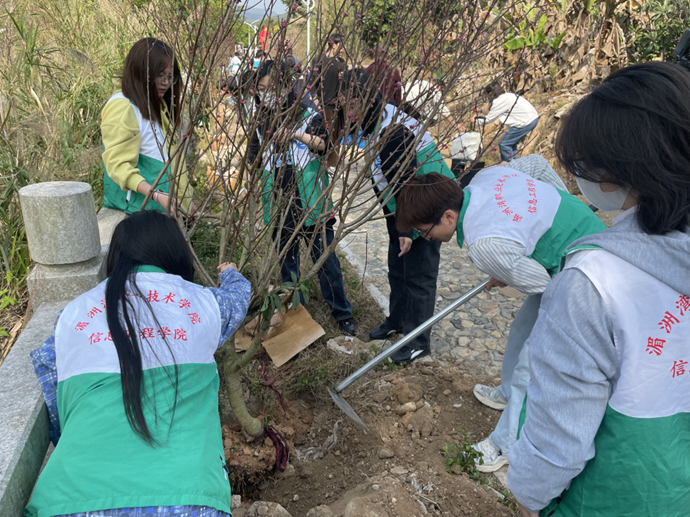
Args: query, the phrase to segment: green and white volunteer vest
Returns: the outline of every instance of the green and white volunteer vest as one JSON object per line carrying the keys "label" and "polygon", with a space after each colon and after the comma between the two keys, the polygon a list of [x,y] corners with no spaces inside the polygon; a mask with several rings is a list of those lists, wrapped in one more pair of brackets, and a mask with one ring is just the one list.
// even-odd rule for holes
{"label": "green and white volunteer vest", "polygon": [[[329,217],[328,211],[332,209],[331,199],[323,194],[329,183],[329,178],[320,158],[316,156],[306,144],[293,139],[288,146],[286,157],[292,167],[297,180],[298,195],[302,206],[312,211],[305,222],[306,226],[312,226],[320,222],[323,216]],[[278,171],[282,165],[281,156],[276,152],[272,143],[264,153],[263,158],[264,169],[262,179],[264,183],[262,193],[262,199],[264,218],[264,224],[268,225],[271,219],[271,213],[273,190],[274,171]],[[316,113],[308,108],[304,113],[302,120],[296,131],[306,133],[312,120]],[[260,133],[257,128],[257,135],[261,144],[262,140]]]}
{"label": "green and white volunteer vest", "polygon": [[[109,333],[105,311],[105,282],[71,302],[61,314],[55,333],[56,363],[58,380],[57,399],[62,435],[37,484],[24,515],[41,517],[123,507],[202,505],[230,513],[230,488],[226,470],[218,408],[219,379],[214,356],[220,336],[221,323],[219,307],[212,293],[179,277],[163,273],[141,272],[137,274],[137,285],[155,312],[157,323],[134,292],[128,292],[138,307],[136,325],[144,372],[144,411],[149,428],[159,444],[151,448],[131,430],[124,412],[118,355]],[[178,371],[178,397],[174,398],[175,363]]]}
{"label": "green and white volunteer vest", "polygon": [[690,298],[622,259],[604,250],[586,250],[570,254],[565,269],[577,269],[586,275],[601,296],[613,326],[613,337],[620,366],[619,377],[613,384],[608,406],[594,441],[595,455],[562,495],[540,513],[562,517],[677,517],[690,515],[690,396],[690,303]]}
{"label": "green and white volunteer vest", "polygon": [[[153,185],[168,159],[167,144],[164,133],[159,123],[145,119],[136,105],[127,99],[130,103],[137,119],[141,141],[138,162],[136,166],[140,173],[149,184]],[[139,211],[145,198],[143,194],[131,190],[123,191],[120,186],[110,178],[104,165],[104,206],[110,208],[121,210],[129,214]],[[169,177],[166,172],[162,177],[156,189],[169,194]],[[145,209],[165,212],[164,208],[151,199],[147,203]],[[126,99],[122,92],[117,92],[107,102],[117,99]]]}
{"label": "green and white volunteer vest", "polygon": [[538,262],[553,276],[558,272],[561,258],[567,246],[580,237],[601,231],[607,228],[586,205],[570,194],[513,169],[501,167],[492,167],[479,173],[465,189],[465,197],[458,222],[457,240],[460,247],[466,241],[468,247],[478,240],[486,238],[503,238],[517,242],[525,247],[526,255]]}
{"label": "green and white volunteer vest", "polygon": [[[416,146],[416,175],[426,174],[430,172],[436,172],[454,180],[456,178],[446,164],[431,135],[425,131],[421,136]],[[383,109],[381,121],[371,137],[370,145],[374,138],[380,138],[382,132],[390,126],[403,125],[417,137],[421,134],[422,125],[419,121],[403,112],[393,105],[387,104]],[[377,154],[372,169],[372,181],[377,192],[385,191],[389,184],[381,168],[381,157]],[[396,201],[392,195],[385,205],[392,214],[396,212]]]}

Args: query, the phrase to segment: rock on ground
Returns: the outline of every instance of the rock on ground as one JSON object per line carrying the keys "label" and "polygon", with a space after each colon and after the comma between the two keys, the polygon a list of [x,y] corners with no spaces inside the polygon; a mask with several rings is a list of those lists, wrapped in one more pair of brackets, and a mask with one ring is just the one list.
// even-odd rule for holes
{"label": "rock on ground", "polygon": [[389,517],[389,514],[383,509],[374,505],[369,499],[362,497],[352,499],[347,505],[343,517]]}
{"label": "rock on ground", "polygon": [[282,506],[278,503],[261,501],[257,501],[246,511],[245,517],[292,517],[290,513]]}
{"label": "rock on ground", "polygon": [[322,505],[311,509],[307,512],[306,517],[333,517],[333,513],[329,507],[324,505]]}

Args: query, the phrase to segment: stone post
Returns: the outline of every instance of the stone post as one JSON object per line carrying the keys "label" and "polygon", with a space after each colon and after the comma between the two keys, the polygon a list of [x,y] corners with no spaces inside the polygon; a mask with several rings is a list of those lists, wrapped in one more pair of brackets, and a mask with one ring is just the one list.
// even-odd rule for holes
{"label": "stone post", "polygon": [[102,278],[100,271],[105,254],[100,238],[92,189],[88,183],[62,181],[33,184],[22,188],[18,193],[31,257],[36,264],[28,278],[28,286],[33,310],[37,309],[41,303],[70,300],[96,286]]}

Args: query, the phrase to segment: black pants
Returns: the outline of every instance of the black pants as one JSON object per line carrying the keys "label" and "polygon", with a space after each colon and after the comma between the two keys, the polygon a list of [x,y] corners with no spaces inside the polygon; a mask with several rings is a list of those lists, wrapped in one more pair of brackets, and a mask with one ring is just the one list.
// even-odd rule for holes
{"label": "black pants", "polygon": [[[386,219],[389,236],[388,261],[390,293],[390,314],[388,321],[393,328],[402,329],[406,335],[433,315],[435,306],[436,287],[440,258],[440,241],[427,241],[421,237],[414,239],[410,250],[401,257],[397,257],[400,252],[399,235],[395,226],[395,215],[389,215]],[[410,343],[411,347],[417,349],[426,349],[430,347],[430,328]]]}
{"label": "black pants", "polygon": [[[345,294],[344,282],[339,261],[335,253],[331,253],[317,273],[323,297],[331,309],[334,318],[339,321],[352,318],[352,307]],[[288,251],[281,267],[281,277],[283,282],[291,282],[293,273],[300,279],[300,238],[296,238]],[[322,256],[326,247],[332,243],[334,236],[333,226],[326,226],[326,242],[324,246],[322,237],[319,233],[314,240],[311,250],[311,258],[315,263]],[[312,237],[316,226],[305,226],[301,234],[308,243]],[[287,244],[290,234],[285,234],[280,241],[281,252]]]}

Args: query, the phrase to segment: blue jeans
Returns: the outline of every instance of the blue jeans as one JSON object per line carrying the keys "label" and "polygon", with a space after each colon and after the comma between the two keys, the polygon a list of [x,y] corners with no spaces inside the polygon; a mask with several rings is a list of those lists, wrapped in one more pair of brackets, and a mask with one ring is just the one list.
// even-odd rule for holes
{"label": "blue jeans", "polygon": [[[322,267],[317,273],[323,298],[331,309],[333,317],[338,321],[346,320],[352,318],[352,307],[345,294],[344,283],[339,261],[335,253],[331,253],[325,261]],[[292,282],[292,272],[300,279],[300,238],[296,238],[288,251],[281,268],[281,278],[283,282]],[[327,242],[324,246],[321,234],[317,235],[311,249],[311,258],[315,262],[322,256],[324,249],[332,243],[335,234],[331,226],[326,226],[326,238]],[[306,226],[303,231],[303,235],[307,241],[311,241],[315,226]],[[281,238],[281,252],[289,239],[289,234]]]}
{"label": "blue jeans", "polygon": [[510,448],[516,441],[520,414],[529,382],[531,377],[528,358],[529,338],[538,316],[542,294],[528,296],[517,313],[511,326],[505,349],[501,377],[501,385],[497,390],[508,403],[501,416],[494,431],[490,436],[491,443],[500,450],[503,455],[507,455]]}
{"label": "blue jeans", "polygon": [[500,154],[502,161],[510,161],[516,157],[518,143],[526,137],[538,124],[538,118],[526,126],[522,127],[510,127],[508,131],[504,136],[499,143]]}

